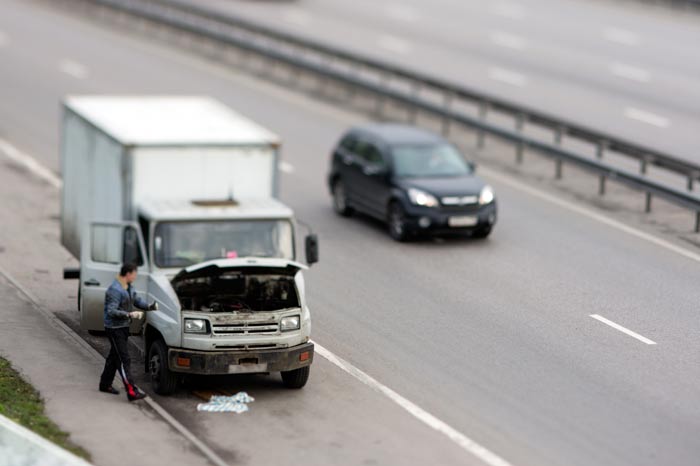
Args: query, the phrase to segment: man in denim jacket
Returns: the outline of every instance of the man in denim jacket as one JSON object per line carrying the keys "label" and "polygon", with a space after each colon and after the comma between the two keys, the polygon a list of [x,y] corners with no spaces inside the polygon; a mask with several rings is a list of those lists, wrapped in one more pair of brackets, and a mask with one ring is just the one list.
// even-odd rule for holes
{"label": "man in denim jacket", "polygon": [[143,312],[135,311],[134,307],[144,310],[155,310],[155,303],[150,306],[142,299],[137,296],[131,285],[135,281],[137,274],[137,266],[133,264],[124,264],[121,268],[120,272],[106,292],[104,308],[104,325],[111,347],[100,381],[99,391],[117,395],[120,392],[111,385],[117,370],[118,370],[126,391],[128,400],[132,401],[144,398],[146,395],[132,383],[128,345],[129,329],[132,318],[139,319],[143,318]]}

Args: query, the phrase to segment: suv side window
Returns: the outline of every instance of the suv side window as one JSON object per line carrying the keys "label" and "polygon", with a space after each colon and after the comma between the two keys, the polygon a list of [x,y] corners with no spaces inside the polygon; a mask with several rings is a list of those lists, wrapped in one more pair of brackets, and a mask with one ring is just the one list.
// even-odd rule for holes
{"label": "suv side window", "polygon": [[357,144],[357,138],[353,135],[348,135],[339,144],[341,148],[350,153],[352,153],[355,151]]}
{"label": "suv side window", "polygon": [[365,166],[369,166],[384,167],[386,164],[381,152],[374,144],[364,141],[362,141],[357,144],[356,152]]}

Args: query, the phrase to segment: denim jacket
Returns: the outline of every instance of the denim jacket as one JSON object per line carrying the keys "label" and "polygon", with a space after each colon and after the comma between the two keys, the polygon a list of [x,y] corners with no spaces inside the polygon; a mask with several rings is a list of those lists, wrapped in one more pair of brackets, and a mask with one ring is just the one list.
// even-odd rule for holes
{"label": "denim jacket", "polygon": [[130,326],[131,319],[128,312],[132,312],[134,307],[144,310],[148,309],[148,304],[144,300],[137,296],[130,283],[125,290],[117,278],[115,279],[106,291],[104,309],[104,324],[105,328],[118,328]]}

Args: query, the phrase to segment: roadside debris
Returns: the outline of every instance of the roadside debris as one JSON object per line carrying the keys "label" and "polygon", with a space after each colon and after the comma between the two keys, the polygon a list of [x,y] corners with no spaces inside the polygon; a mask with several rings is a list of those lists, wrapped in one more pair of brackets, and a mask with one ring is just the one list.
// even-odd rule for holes
{"label": "roadside debris", "polygon": [[245,392],[239,392],[232,396],[212,395],[208,403],[199,403],[197,406],[197,411],[212,412],[227,412],[242,413],[249,410],[248,403],[253,402],[254,398],[250,396]]}

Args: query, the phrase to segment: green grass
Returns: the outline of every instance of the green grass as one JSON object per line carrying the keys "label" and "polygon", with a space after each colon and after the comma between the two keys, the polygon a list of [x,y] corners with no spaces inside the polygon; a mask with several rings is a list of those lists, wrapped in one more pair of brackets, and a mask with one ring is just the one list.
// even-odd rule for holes
{"label": "green grass", "polygon": [[18,374],[7,360],[0,358],[0,414],[35,432],[41,436],[85,459],[90,461],[90,454],[70,441],[69,434],[59,429],[44,413],[44,405],[39,393]]}

